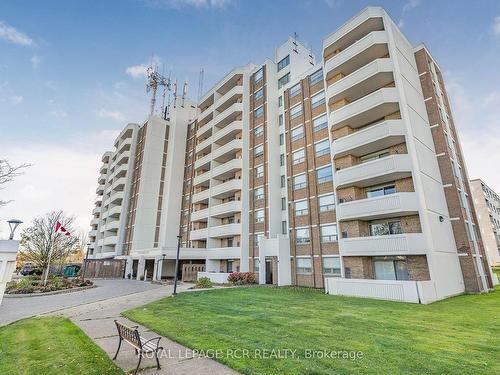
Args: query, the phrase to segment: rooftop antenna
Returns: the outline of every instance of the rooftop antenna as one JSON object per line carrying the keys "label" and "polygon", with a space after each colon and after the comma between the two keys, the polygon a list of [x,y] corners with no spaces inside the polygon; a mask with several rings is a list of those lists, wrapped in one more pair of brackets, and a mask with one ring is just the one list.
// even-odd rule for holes
{"label": "rooftop antenna", "polygon": [[294,32],[293,39],[294,37],[294,39],[293,43],[295,47],[294,47],[293,51],[297,53],[298,53],[298,48],[297,50],[298,42],[297,44],[298,36],[297,32]]}
{"label": "rooftop antenna", "polygon": [[184,109],[184,105],[187,94],[188,86],[187,80],[184,84],[183,88],[182,99],[182,105],[181,105]]}
{"label": "rooftop antenna", "polygon": [[204,71],[203,67],[200,71],[199,75],[198,90],[198,94],[197,101],[199,102],[201,99],[203,92]]}
{"label": "rooftop antenna", "polygon": [[173,103],[174,108],[176,108],[177,94],[177,78],[173,85],[174,89],[173,90],[173,94],[174,98]]}
{"label": "rooftop antenna", "polygon": [[150,117],[154,114],[156,102],[156,96],[159,85],[164,87],[164,92],[163,96],[165,96],[165,90],[170,91],[171,85],[170,78],[167,78],[158,72],[158,66],[152,62],[150,66],[146,70],[147,75],[146,92],[152,92],[151,96],[150,107]]}
{"label": "rooftop antenna", "polygon": [[309,46],[309,57],[310,61],[309,61],[311,65],[314,65],[314,58],[312,50],[312,46]]}

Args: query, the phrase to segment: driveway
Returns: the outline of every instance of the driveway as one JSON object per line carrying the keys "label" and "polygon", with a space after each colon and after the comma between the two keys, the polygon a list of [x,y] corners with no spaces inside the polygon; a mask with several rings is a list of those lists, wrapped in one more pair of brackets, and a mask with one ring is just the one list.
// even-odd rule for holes
{"label": "driveway", "polygon": [[158,289],[158,288],[165,289],[159,285],[142,281],[121,279],[115,280],[99,280],[95,281],[97,287],[90,289],[62,294],[32,297],[18,298],[10,298],[4,297],[2,304],[0,306],[0,326],[5,325],[20,319],[58,311],[73,307],[133,294]]}

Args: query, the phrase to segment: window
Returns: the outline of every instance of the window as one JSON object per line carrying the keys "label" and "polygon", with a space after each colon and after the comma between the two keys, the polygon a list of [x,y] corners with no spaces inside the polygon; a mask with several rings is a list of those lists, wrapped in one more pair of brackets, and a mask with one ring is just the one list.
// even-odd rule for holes
{"label": "window", "polygon": [[290,61],[290,57],[288,54],[287,56],[278,62],[277,66],[278,72],[282,70],[284,68],[289,65]]}
{"label": "window", "polygon": [[283,197],[281,199],[281,210],[284,211],[285,211],[287,207],[286,206],[286,199],[287,198]]}
{"label": "window", "polygon": [[254,213],[254,218],[256,223],[264,222],[264,210],[262,209],[258,210],[257,209]]}
{"label": "window", "polygon": [[311,97],[311,107],[314,108],[318,107],[320,105],[325,103],[325,92],[323,91],[320,92]]}
{"label": "window", "polygon": [[256,101],[262,98],[263,96],[263,88],[259,89],[256,93],[255,91],[254,98]]}
{"label": "window", "polygon": [[397,221],[390,221],[375,223],[369,225],[370,235],[371,236],[378,236],[385,235],[400,234],[402,233],[401,224],[399,220]]}
{"label": "window", "polygon": [[279,126],[282,126],[283,124],[283,116],[281,113],[278,117],[278,122]]}
{"label": "window", "polygon": [[254,156],[257,157],[262,156],[264,152],[264,146],[265,145],[261,144],[257,146],[256,146],[254,150]]}
{"label": "window", "polygon": [[319,212],[324,212],[333,211],[335,208],[335,196],[336,195],[332,194],[331,195],[327,195],[321,196],[318,198],[319,204]]}
{"label": "window", "polygon": [[256,258],[254,258],[254,272],[258,273],[260,270],[260,259]]}
{"label": "window", "polygon": [[284,135],[282,132],[279,137],[279,144],[282,145],[284,144]]}
{"label": "window", "polygon": [[259,187],[254,190],[254,194],[255,200],[259,200],[264,198],[264,187]]}
{"label": "window", "polygon": [[360,158],[361,163],[363,163],[381,158],[382,158],[391,154],[390,153],[389,149],[385,149],[374,153],[368,154],[361,157]]}
{"label": "window", "polygon": [[258,178],[263,176],[264,174],[264,169],[263,165],[259,165],[254,168],[255,172],[255,177]]}
{"label": "window", "polygon": [[321,69],[310,75],[310,84],[311,86],[323,80],[323,73],[322,69]]}
{"label": "window", "polygon": [[324,155],[328,155],[330,151],[329,142],[328,138],[324,140],[319,142],[314,145],[316,158]]}
{"label": "window", "polygon": [[260,238],[264,235],[261,233],[257,234],[255,234],[254,237],[254,246],[257,247],[258,247],[260,240]]}
{"label": "window", "polygon": [[374,257],[375,278],[382,280],[409,280],[409,276],[407,266],[406,258],[401,256],[396,257]]}
{"label": "window", "polygon": [[304,129],[303,125],[301,125],[291,130],[291,141],[293,142],[304,137]]}
{"label": "window", "polygon": [[286,221],[282,221],[281,225],[282,229],[282,234],[286,235],[287,233],[287,223]]}
{"label": "window", "polygon": [[281,88],[289,82],[290,78],[290,74],[288,73],[282,77],[278,80],[278,86],[279,90]]}
{"label": "window", "polygon": [[388,186],[383,186],[375,187],[371,188],[366,192],[367,198],[372,198],[374,197],[387,195],[396,193],[395,185],[386,185]]}
{"label": "window", "polygon": [[302,115],[302,104],[299,104],[291,108],[290,109],[290,119],[293,119],[298,117]]}
{"label": "window", "polygon": [[227,273],[232,273],[233,271],[233,260],[228,260],[227,263]]}
{"label": "window", "polygon": [[309,229],[307,228],[299,228],[301,229],[296,229],[295,233],[296,235],[296,243],[298,244],[302,244],[309,243],[310,241]]}
{"label": "window", "polygon": [[264,131],[264,127],[262,125],[254,129],[254,133],[255,137],[259,137],[263,135]]}
{"label": "window", "polygon": [[290,97],[293,97],[301,93],[301,83],[299,83],[290,88]]}
{"label": "window", "polygon": [[255,83],[260,82],[263,78],[263,68],[259,69],[255,74],[254,77],[254,81]]}
{"label": "window", "polygon": [[341,277],[341,267],[340,258],[338,257],[324,257],[323,260],[323,271],[324,275],[330,275],[336,277]]}
{"label": "window", "polygon": [[295,151],[292,155],[292,164],[295,165],[301,163],[305,161],[305,149],[300,149],[302,150]]}
{"label": "window", "polygon": [[317,169],[316,173],[317,181],[318,184],[323,183],[329,182],[333,181],[332,170],[331,166],[328,166]]}
{"label": "window", "polygon": [[278,106],[281,107],[283,106],[283,96],[279,96],[278,101]]}
{"label": "window", "polygon": [[295,176],[293,179],[293,189],[296,190],[307,187],[306,186],[306,173]]}
{"label": "window", "polygon": [[323,115],[313,120],[313,131],[316,132],[324,128],[327,128],[328,124],[328,119],[326,114]]}
{"label": "window", "polygon": [[338,237],[337,231],[337,227],[336,223],[331,225],[325,225],[320,227],[320,239],[321,243],[326,243],[333,242],[337,241]]}
{"label": "window", "polygon": [[281,175],[281,188],[285,188],[286,186],[286,179],[285,175]]}
{"label": "window", "polygon": [[308,274],[312,273],[312,262],[310,257],[306,257],[308,258],[296,258],[296,264],[297,274]]}
{"label": "window", "polygon": [[280,154],[280,166],[284,166],[285,164],[285,156],[284,154]]}
{"label": "window", "polygon": [[255,115],[254,116],[256,119],[262,117],[262,116],[264,112],[264,110],[263,106],[258,107],[255,111]]}
{"label": "window", "polygon": [[308,213],[308,204],[307,200],[301,200],[303,201],[298,201],[294,203],[294,210],[295,216],[300,216],[307,215]]}

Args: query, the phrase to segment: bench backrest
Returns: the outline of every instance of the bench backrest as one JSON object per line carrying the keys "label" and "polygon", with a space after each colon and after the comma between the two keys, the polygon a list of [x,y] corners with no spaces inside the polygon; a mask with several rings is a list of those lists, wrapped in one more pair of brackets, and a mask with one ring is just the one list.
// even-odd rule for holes
{"label": "bench backrest", "polygon": [[126,341],[140,349],[142,346],[139,333],[137,329],[134,329],[120,323],[116,320],[115,319],[115,324],[116,324],[119,335],[122,339]]}

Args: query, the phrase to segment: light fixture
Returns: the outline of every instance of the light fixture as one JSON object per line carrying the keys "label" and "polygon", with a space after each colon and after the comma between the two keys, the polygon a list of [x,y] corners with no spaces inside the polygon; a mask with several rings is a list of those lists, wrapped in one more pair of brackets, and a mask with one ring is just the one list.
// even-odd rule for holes
{"label": "light fixture", "polygon": [[18,226],[19,225],[23,223],[21,220],[16,219],[12,219],[7,221],[9,225],[11,232],[9,238],[9,240],[13,240],[14,236],[14,233]]}

